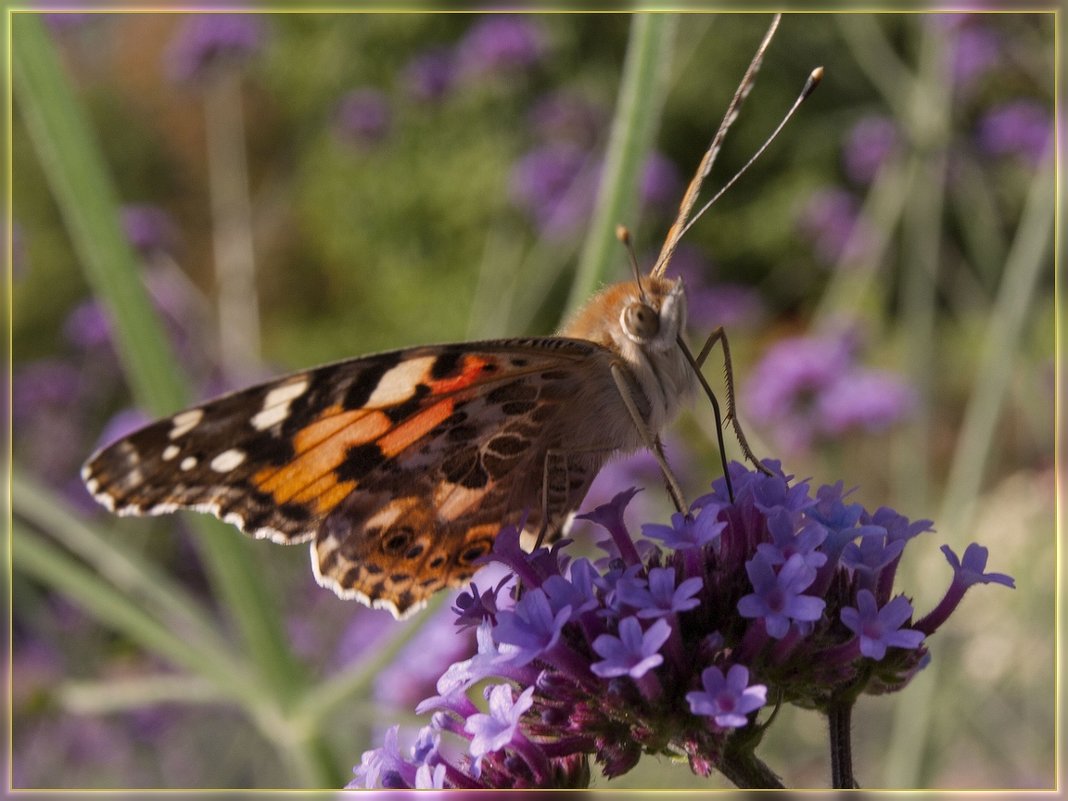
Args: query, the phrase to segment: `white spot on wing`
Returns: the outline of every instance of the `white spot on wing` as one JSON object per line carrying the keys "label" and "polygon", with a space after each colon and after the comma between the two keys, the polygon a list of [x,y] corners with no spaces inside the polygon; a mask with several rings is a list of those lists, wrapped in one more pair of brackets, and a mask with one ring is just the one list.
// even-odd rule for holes
{"label": "white spot on wing", "polygon": [[251,418],[251,424],[257,431],[264,431],[285,420],[289,413],[290,403],[307,391],[309,384],[307,379],[302,377],[298,380],[274,388],[267,393],[261,411]]}
{"label": "white spot on wing", "polygon": [[203,409],[192,409],[174,416],[172,419],[173,426],[169,434],[169,439],[174,440],[184,435],[197,426],[204,416]]}
{"label": "white spot on wing", "polygon": [[197,463],[197,459],[193,456],[189,456],[182,460],[179,466],[181,470],[186,471],[190,470],[195,467]]}
{"label": "white spot on wing", "polygon": [[237,449],[229,449],[219,454],[213,458],[210,464],[211,469],[220,473],[228,472],[236,468],[245,460],[246,456],[244,451]]}
{"label": "white spot on wing", "polygon": [[384,374],[365,406],[372,408],[380,408],[403,402],[413,395],[417,384],[425,379],[437,357],[431,355],[418,358],[404,360]]}
{"label": "white spot on wing", "polygon": [[169,461],[175,458],[180,452],[180,448],[173,444],[169,444],[164,450],[162,455],[163,461]]}

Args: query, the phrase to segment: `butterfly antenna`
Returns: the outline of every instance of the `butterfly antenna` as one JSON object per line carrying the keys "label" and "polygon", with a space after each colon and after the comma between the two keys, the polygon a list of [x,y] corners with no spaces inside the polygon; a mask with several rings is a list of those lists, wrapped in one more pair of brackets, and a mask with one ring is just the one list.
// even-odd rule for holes
{"label": "butterfly antenna", "polygon": [[781,19],[781,14],[775,14],[731,101],[723,118],[682,199],[676,219],[668,233],[656,262],[651,270],[651,274],[658,277],[663,275],[681,237],[702,185],[718,155],[727,132],[737,117],[742,104],[751,90],[765,53],[776,31]]}
{"label": "butterfly antenna", "polygon": [[819,84],[823,76],[823,66],[814,69],[809,75],[801,92],[789,110],[778,125],[761,146],[739,171],[706,203],[697,211],[679,233],[680,239],[698,220],[749,168],[762,154],[777,136],[799,107],[812,93]]}
{"label": "butterfly antenna", "polygon": [[641,279],[641,273],[628,228],[621,224],[616,226],[616,238],[623,244],[627,251],[630,261],[634,278],[638,286],[641,301],[648,306],[648,299],[644,290]]}

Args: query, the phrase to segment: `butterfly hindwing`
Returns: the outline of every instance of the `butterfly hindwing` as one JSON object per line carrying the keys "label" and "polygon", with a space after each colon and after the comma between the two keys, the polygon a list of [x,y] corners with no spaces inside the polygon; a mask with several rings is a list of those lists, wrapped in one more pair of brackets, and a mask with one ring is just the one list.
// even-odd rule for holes
{"label": "butterfly hindwing", "polygon": [[254,536],[286,544],[312,540],[312,559],[318,581],[342,594],[402,614],[444,586],[460,584],[474,572],[474,560],[488,551],[500,526],[527,513],[535,526],[548,510],[547,529],[554,530],[585,493],[598,465],[587,458],[568,459],[557,421],[591,369],[604,369],[604,349],[592,343],[558,337],[415,348],[336,363],[227,395],[148,426],[94,455],[82,471],[92,494],[119,514],[153,515],[185,507],[214,514]]}

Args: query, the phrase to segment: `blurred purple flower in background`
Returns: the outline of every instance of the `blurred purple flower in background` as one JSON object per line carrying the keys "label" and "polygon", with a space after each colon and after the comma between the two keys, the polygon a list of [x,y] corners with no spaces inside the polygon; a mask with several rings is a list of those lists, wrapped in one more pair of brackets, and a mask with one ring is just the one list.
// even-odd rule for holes
{"label": "blurred purple flower in background", "polygon": [[100,19],[105,15],[70,11],[68,12],[53,12],[40,15],[45,23],[52,31],[57,33],[78,28],[96,19]]}
{"label": "blurred purple flower in background", "polygon": [[160,207],[149,204],[128,204],[121,208],[122,227],[128,241],[143,259],[149,260],[161,253],[173,254],[179,242],[178,228],[171,216]]}
{"label": "blurred purple flower in background", "polygon": [[599,141],[606,122],[606,114],[605,110],[574,91],[564,90],[545,95],[537,101],[529,113],[529,118],[534,134],[541,139],[550,142],[568,142],[584,148],[592,147]]}
{"label": "blurred purple flower in background", "polygon": [[683,241],[678,247],[671,261],[671,273],[682,278],[686,289],[689,325],[698,333],[699,337],[704,337],[719,325],[729,329],[749,328],[759,323],[766,315],[766,308],[758,290],[742,284],[715,281],[713,265],[698,248]]}
{"label": "blurred purple flower in background", "polygon": [[883,164],[896,146],[898,141],[898,131],[893,121],[888,117],[876,115],[862,118],[850,129],[846,137],[843,149],[843,167],[849,179],[858,184],[869,184],[878,173]]}
{"label": "blurred purple flower in background", "polygon": [[[983,78],[987,72],[999,64],[1002,57],[1002,43],[1000,33],[980,23],[960,25],[949,46],[949,54],[952,76],[958,90],[967,90]],[[968,20],[979,19],[981,15],[962,15]]]}
{"label": "blurred purple flower in background", "polygon": [[819,394],[817,412],[823,433],[832,436],[858,430],[872,433],[882,431],[905,419],[915,408],[918,400],[915,391],[903,381],[899,375],[890,372],[855,368],[827,387]]}
{"label": "blurred purple flower in background", "polygon": [[361,88],[350,91],[344,95],[339,103],[335,119],[338,132],[346,141],[361,146],[376,144],[384,138],[388,132],[392,121],[392,114],[387,97],[383,92],[372,88]]}
{"label": "blurred purple flower in background", "polygon": [[846,190],[837,188],[825,188],[812,193],[797,219],[800,230],[812,243],[817,257],[825,266],[833,267],[859,259],[867,251],[870,241],[870,232],[865,221],[859,215],[860,211],[856,197]]}
{"label": "blurred purple flower in background", "polygon": [[1035,100],[1023,99],[1006,102],[993,108],[980,119],[977,135],[979,147],[988,154],[996,156],[1013,155],[1023,158],[1033,165],[1038,165],[1051,142],[1054,134],[1053,118],[1047,107]]}
{"label": "blurred purple flower in background", "polygon": [[542,31],[528,16],[512,14],[495,14],[481,17],[474,23],[457,46],[456,51],[461,73],[465,75],[477,75],[523,71],[537,65],[548,51]]}
{"label": "blurred purple flower in background", "polygon": [[197,82],[209,79],[216,70],[242,65],[260,52],[266,40],[266,31],[261,14],[196,14],[185,17],[180,23],[166,54],[166,64],[169,77],[176,82]]}
{"label": "blurred purple flower in background", "polygon": [[578,230],[587,219],[593,206],[599,169],[591,155],[582,149],[567,143],[552,143],[535,149],[522,156],[511,170],[509,193],[514,203],[529,214],[541,233],[550,238],[564,238]]}
{"label": "blurred purple flower in background", "polygon": [[457,72],[456,57],[451,49],[442,47],[430,49],[413,58],[403,69],[403,80],[410,94],[419,101],[438,101],[445,97],[454,86]]}
{"label": "blurred purple flower in background", "polygon": [[854,346],[841,337],[800,336],[782,340],[771,346],[754,369],[745,387],[746,408],[755,422],[772,429],[779,446],[787,450],[805,450],[816,441],[836,438],[852,432],[878,433],[905,419],[914,410],[917,400],[914,390],[894,373],[867,369],[857,364]]}
{"label": "blurred purple flower in background", "polygon": [[639,195],[642,204],[657,209],[669,209],[681,199],[682,180],[677,166],[664,154],[654,151],[648,157],[643,167],[639,188]]}

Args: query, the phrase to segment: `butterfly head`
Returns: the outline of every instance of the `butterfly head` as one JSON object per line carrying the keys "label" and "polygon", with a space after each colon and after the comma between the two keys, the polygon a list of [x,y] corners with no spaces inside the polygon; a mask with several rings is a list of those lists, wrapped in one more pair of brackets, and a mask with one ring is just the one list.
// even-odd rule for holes
{"label": "butterfly head", "polygon": [[686,321],[686,299],[681,278],[674,281],[661,279],[651,281],[647,292],[645,282],[638,286],[638,294],[624,301],[618,317],[621,331],[629,341],[641,347],[655,351],[663,351],[672,348]]}

